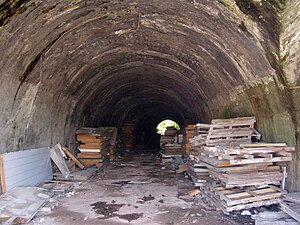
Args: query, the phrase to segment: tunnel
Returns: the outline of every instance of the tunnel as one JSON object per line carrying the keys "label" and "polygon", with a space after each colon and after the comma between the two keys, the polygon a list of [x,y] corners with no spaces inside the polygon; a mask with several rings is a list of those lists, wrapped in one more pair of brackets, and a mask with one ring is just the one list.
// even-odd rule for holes
{"label": "tunnel", "polygon": [[[292,162],[288,167],[288,190],[300,190],[300,182],[298,178],[300,174],[300,111],[299,83],[300,52],[299,0],[278,1],[246,0],[219,0],[211,1],[189,0],[133,0],[74,0],[70,1],[2,0],[0,4],[0,72],[1,80],[0,87],[1,111],[0,124],[0,153],[10,152],[54,145],[59,142],[67,146],[74,152],[76,146],[74,132],[81,127],[114,126],[121,130],[123,123],[132,123],[136,125],[136,145],[147,145],[151,148],[158,145],[155,129],[158,123],[165,119],[172,119],[181,126],[199,122],[208,122],[213,118],[227,118],[239,116],[255,116],[257,120],[256,127],[262,133],[263,141],[284,142],[297,147]],[[148,144],[143,137],[143,131],[149,137]]]}

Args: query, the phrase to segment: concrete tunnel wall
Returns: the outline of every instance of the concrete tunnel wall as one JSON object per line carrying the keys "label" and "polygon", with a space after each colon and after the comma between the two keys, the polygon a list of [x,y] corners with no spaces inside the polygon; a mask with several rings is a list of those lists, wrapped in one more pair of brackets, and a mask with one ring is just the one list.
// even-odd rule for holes
{"label": "concrete tunnel wall", "polygon": [[74,142],[74,131],[81,126],[119,126],[126,121],[141,123],[146,120],[157,121],[169,118],[185,123],[206,122],[213,118],[221,118],[252,115],[257,117],[257,128],[262,134],[265,141],[286,142],[297,147],[293,162],[289,165],[288,189],[293,190],[300,190],[300,182],[297,178],[300,174],[299,90],[299,50],[300,30],[299,19],[300,5],[298,0],[277,1],[243,0],[221,0],[217,1],[183,0],[148,1],[144,0],[77,1],[0,0],[0,72],[1,80],[0,87],[1,111],[0,124],[0,153],[52,145],[58,142],[71,146]]}

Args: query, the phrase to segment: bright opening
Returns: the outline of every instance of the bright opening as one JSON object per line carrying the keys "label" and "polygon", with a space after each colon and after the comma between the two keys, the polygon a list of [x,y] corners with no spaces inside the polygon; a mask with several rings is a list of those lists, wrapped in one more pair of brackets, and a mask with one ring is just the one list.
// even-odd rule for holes
{"label": "bright opening", "polygon": [[166,130],[167,130],[167,127],[173,127],[177,129],[175,130],[180,130],[180,128],[178,124],[174,121],[170,120],[165,120],[163,121],[158,124],[156,129],[158,134],[163,135],[164,135]]}

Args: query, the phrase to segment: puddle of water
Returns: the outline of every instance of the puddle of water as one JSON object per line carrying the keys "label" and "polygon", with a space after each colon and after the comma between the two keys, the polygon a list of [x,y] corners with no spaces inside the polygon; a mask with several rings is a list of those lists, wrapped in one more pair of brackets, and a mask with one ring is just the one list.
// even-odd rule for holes
{"label": "puddle of water", "polygon": [[146,201],[150,201],[156,199],[151,195],[147,196],[145,196],[142,198],[141,199],[146,202]]}
{"label": "puddle of water", "polygon": [[104,219],[110,218],[115,216],[115,212],[119,211],[119,209],[125,204],[109,204],[106,202],[97,202],[90,205],[94,211],[98,214],[99,214],[99,218]]}
{"label": "puddle of water", "polygon": [[136,220],[142,217],[143,217],[143,213],[131,213],[133,214],[128,214],[118,215],[119,218],[122,219],[126,220],[130,222],[134,220]]}
{"label": "puddle of water", "polygon": [[112,184],[115,184],[122,185],[122,186],[130,183],[132,181],[128,180],[126,180],[124,181],[112,182]]}

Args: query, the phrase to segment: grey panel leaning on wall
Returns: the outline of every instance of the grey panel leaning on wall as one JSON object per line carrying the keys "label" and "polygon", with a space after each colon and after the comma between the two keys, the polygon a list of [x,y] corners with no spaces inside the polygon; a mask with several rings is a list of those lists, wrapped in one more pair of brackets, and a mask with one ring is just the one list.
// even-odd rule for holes
{"label": "grey panel leaning on wall", "polygon": [[50,155],[50,149],[47,147],[41,148],[3,154],[4,171],[6,183],[6,187],[7,191],[8,191],[14,187],[21,186],[33,186],[43,181],[50,180],[53,178],[51,162]]}

